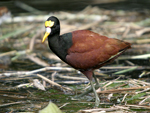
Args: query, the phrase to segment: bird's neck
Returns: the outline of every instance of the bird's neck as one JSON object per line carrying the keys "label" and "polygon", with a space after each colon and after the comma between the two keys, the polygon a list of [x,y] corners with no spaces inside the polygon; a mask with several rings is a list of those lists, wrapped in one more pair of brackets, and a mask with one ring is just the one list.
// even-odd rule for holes
{"label": "bird's neck", "polygon": [[60,29],[60,25],[58,25],[54,28],[52,28],[52,30],[50,31],[52,31],[48,37],[49,47],[54,48],[59,46],[59,41]]}
{"label": "bird's neck", "polygon": [[57,48],[59,45],[59,32],[58,34],[54,34],[48,37],[48,39],[49,47],[53,48]]}
{"label": "bird's neck", "polygon": [[58,26],[57,28],[53,29],[52,28],[52,32],[48,37],[48,41],[50,49],[62,60],[65,62],[66,62],[66,55],[68,54],[67,52],[69,51],[67,51],[72,45],[72,33],[67,33],[60,36],[60,27]]}
{"label": "bird's neck", "polygon": [[65,62],[66,62],[66,56],[65,58],[66,54],[66,52],[65,54],[61,43],[61,36],[60,38],[59,33],[56,33],[48,37],[48,41],[50,49],[62,60]]}

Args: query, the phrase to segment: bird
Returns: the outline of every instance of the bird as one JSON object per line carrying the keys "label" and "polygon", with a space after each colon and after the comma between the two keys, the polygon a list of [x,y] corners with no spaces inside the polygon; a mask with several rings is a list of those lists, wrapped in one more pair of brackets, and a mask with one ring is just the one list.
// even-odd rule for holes
{"label": "bird", "polygon": [[48,37],[48,41],[49,47],[52,51],[54,53],[63,61],[72,67],[84,74],[89,80],[93,91],[95,96],[95,107],[99,107],[100,100],[96,91],[95,87],[93,83],[93,76],[96,81],[96,77],[94,74],[94,70],[99,68],[113,61],[114,60],[124,52],[128,49],[131,48],[131,44],[128,42],[113,38],[109,38],[89,30],[78,30],[67,33],[60,35],[60,22],[58,18],[54,16],[50,16],[45,22],[45,27],[46,31],[42,39],[42,44]]}

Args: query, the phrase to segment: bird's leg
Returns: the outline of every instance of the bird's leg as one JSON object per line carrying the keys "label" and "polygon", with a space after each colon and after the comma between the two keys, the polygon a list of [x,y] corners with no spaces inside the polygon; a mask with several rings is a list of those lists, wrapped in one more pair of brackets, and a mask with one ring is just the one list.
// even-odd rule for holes
{"label": "bird's leg", "polygon": [[[91,69],[90,71],[80,71],[90,80],[92,80],[93,73]],[[87,91],[75,97],[76,98],[82,97],[83,96],[91,92],[92,92],[93,89],[90,87]]]}
{"label": "bird's leg", "polygon": [[95,85],[100,87],[100,85],[93,71],[93,76],[96,83],[97,84]]}
{"label": "bird's leg", "polygon": [[[93,88],[91,86],[88,90],[81,94],[75,97],[78,98],[79,98],[91,92],[92,92]],[[93,75],[94,79],[95,79],[96,85],[95,84],[96,89],[100,87],[100,85],[96,77],[92,71],[90,74]],[[85,75],[86,75],[86,74],[85,73]],[[90,80],[90,79],[89,78],[89,80]]]}
{"label": "bird's leg", "polygon": [[91,79],[90,82],[90,83],[94,93],[95,97],[95,107],[98,107],[100,102],[100,100],[97,93],[96,92],[95,87]]}
{"label": "bird's leg", "polygon": [[75,97],[77,98],[81,97],[91,92],[93,91],[91,90],[93,90],[95,97],[95,107],[98,107],[100,102],[100,100],[97,93],[96,92],[95,87],[92,80],[90,80],[91,88],[87,91]]}
{"label": "bird's leg", "polygon": [[96,83],[95,88],[98,89],[96,88],[101,88],[102,91],[102,87],[99,83],[93,71],[93,76]]}
{"label": "bird's leg", "polygon": [[[92,71],[84,71],[86,72],[81,72],[86,75],[90,82],[91,86],[89,90],[75,97],[76,98],[82,97],[83,96],[89,93],[93,90],[95,97],[95,107],[98,107],[100,102],[100,100],[97,93],[96,94],[96,90],[98,87],[100,87],[100,85],[96,78],[96,77]],[[92,75],[94,77],[96,84],[96,89],[95,88],[95,87],[92,81]]]}
{"label": "bird's leg", "polygon": [[91,79],[90,82],[91,86],[90,89],[83,93],[75,97],[75,98],[79,98],[91,92],[93,91],[91,90],[93,90],[95,97],[95,107],[98,107],[100,102],[100,100],[97,93],[96,92],[95,87]]}

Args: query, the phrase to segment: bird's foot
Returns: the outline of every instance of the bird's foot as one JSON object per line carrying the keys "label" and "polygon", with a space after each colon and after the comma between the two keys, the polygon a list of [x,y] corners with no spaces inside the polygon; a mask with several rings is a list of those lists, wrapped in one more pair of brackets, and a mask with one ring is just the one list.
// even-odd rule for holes
{"label": "bird's foot", "polygon": [[84,96],[85,95],[86,95],[91,92],[92,92],[92,88],[91,87],[86,91],[84,92],[79,95],[75,96],[75,98],[79,98]]}
{"label": "bird's foot", "polygon": [[97,108],[98,107],[100,103],[100,99],[98,97],[95,101],[95,108]]}
{"label": "bird's foot", "polygon": [[[92,88],[91,86],[88,90],[80,94],[75,96],[74,98],[76,99],[84,96],[85,95],[86,95],[94,90]],[[102,86],[101,88],[100,84],[96,84],[95,87],[97,90],[99,87],[102,92]]]}

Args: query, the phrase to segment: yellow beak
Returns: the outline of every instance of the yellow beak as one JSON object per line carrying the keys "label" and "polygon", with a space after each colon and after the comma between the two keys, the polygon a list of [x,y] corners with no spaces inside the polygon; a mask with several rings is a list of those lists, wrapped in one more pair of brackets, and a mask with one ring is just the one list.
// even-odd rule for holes
{"label": "yellow beak", "polygon": [[44,42],[49,35],[51,33],[45,32],[45,34],[42,40],[42,43],[44,43]]}
{"label": "yellow beak", "polygon": [[45,34],[42,40],[42,44],[50,34],[51,30],[51,28],[47,27],[46,30]]}

